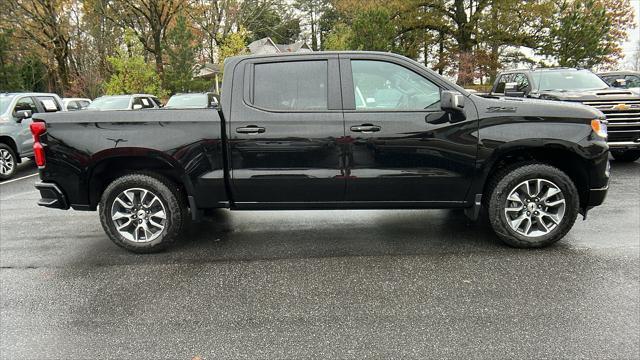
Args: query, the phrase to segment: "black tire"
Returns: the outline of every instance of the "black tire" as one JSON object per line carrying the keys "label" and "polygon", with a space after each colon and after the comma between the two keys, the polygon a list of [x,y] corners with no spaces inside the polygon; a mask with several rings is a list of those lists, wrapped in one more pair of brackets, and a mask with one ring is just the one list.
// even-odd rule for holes
{"label": "black tire", "polygon": [[6,180],[11,178],[15,173],[17,171],[18,159],[12,147],[4,143],[0,143],[0,153],[5,155],[3,159],[0,159],[0,180]]}
{"label": "black tire", "polygon": [[[118,178],[108,185],[102,196],[99,206],[99,214],[102,226],[109,238],[117,245],[132,252],[141,253],[154,253],[162,250],[175,241],[181,232],[188,217],[188,212],[185,202],[177,185],[161,175],[149,173],[132,173]],[[139,188],[149,191],[159,199],[162,204],[166,217],[164,221],[164,227],[153,240],[146,242],[135,242],[126,238],[116,229],[116,225],[111,216],[113,204],[118,196],[128,189]]]}
{"label": "black tire", "polygon": [[625,151],[611,151],[611,153],[613,157],[616,161],[625,162],[633,162],[639,159],[640,159],[640,150],[629,150]]}
{"label": "black tire", "polygon": [[[551,245],[564,237],[574,224],[579,210],[579,194],[573,181],[562,171],[552,166],[539,163],[526,163],[510,166],[500,171],[493,177],[489,185],[488,214],[490,223],[494,231],[502,241],[511,246],[521,248],[537,248]],[[558,187],[565,201],[564,215],[557,225],[544,235],[536,236],[526,236],[513,229],[509,224],[505,213],[507,198],[512,190],[525,181],[539,179],[549,181]]]}

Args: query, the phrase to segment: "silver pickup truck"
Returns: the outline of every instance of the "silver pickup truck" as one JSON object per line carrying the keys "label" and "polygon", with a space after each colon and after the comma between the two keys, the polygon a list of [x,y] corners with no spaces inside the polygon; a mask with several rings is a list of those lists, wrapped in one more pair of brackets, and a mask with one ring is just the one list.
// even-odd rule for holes
{"label": "silver pickup truck", "polygon": [[29,126],[32,122],[31,118],[33,114],[38,113],[63,111],[62,101],[58,95],[49,93],[0,93],[0,180],[6,180],[13,176],[22,158],[33,156],[33,137],[30,131]]}

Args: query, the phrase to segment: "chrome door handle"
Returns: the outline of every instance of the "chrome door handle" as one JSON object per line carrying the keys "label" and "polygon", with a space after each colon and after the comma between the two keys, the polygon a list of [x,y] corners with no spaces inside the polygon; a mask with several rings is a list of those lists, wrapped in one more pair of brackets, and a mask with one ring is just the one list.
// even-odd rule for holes
{"label": "chrome door handle", "polygon": [[381,130],[381,127],[376,125],[368,124],[362,124],[364,125],[353,126],[349,129],[353,132],[357,132],[368,133],[377,132]]}
{"label": "chrome door handle", "polygon": [[238,133],[245,134],[260,134],[265,132],[267,130],[263,127],[259,127],[254,125],[248,125],[250,126],[236,128],[236,132]]}

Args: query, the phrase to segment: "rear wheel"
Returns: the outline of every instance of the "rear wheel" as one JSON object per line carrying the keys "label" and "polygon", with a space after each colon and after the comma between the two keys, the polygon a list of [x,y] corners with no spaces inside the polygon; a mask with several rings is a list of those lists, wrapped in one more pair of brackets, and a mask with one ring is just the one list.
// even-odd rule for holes
{"label": "rear wheel", "polygon": [[187,216],[186,207],[181,199],[177,186],[167,179],[159,175],[138,173],[122,176],[111,183],[104,192],[100,203],[99,214],[103,228],[111,240],[117,245],[131,251],[141,253],[150,253],[160,251],[175,240],[180,233]]}
{"label": "rear wheel", "polygon": [[573,225],[577,217],[579,206],[579,198],[577,189],[571,179],[563,171],[551,166],[537,163],[511,167],[500,172],[492,181],[489,203],[489,219],[492,227],[501,240],[514,247],[531,248],[547,246],[563,238]]}
{"label": "rear wheel", "polygon": [[616,161],[625,162],[633,162],[639,159],[640,159],[640,150],[629,150],[625,151],[611,151],[611,153],[613,157]]}
{"label": "rear wheel", "polygon": [[4,143],[0,143],[0,180],[5,180],[11,178],[15,174],[17,167],[17,157],[15,153],[12,148],[8,145]]}

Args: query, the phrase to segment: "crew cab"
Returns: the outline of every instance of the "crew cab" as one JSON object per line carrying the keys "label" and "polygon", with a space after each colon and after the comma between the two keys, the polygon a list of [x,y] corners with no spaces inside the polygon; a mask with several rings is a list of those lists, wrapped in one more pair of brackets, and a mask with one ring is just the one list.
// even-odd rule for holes
{"label": "crew cab", "polygon": [[539,69],[509,70],[498,75],[491,91],[491,95],[523,97],[561,101],[576,102],[591,106],[603,112],[606,116],[608,124],[608,143],[614,158],[619,161],[632,162],[640,159],[640,94],[628,89],[613,88],[599,77],[587,69],[565,68],[543,68]]}
{"label": "crew cab", "polygon": [[49,93],[0,93],[0,180],[5,180],[10,178],[15,174],[18,164],[22,162],[22,158],[33,157],[33,138],[30,132],[29,127],[32,115],[36,113],[55,112],[63,110],[62,102],[58,95]]}
{"label": "crew cab", "polygon": [[541,247],[559,240],[571,229],[578,215],[604,202],[609,182],[608,151],[603,113],[585,105],[550,101],[473,95],[416,62],[398,55],[372,52],[318,52],[301,54],[241,56],[225,61],[223,89],[218,109],[174,109],[73,113],[38,115],[32,127],[40,179],[36,186],[41,195],[38,205],[61,209],[98,211],[105,232],[115,244],[137,253],[158,251],[177,239],[186,221],[197,220],[217,207],[235,210],[324,209],[398,209],[461,208],[471,219],[478,219],[483,208],[498,238],[515,247]]}

